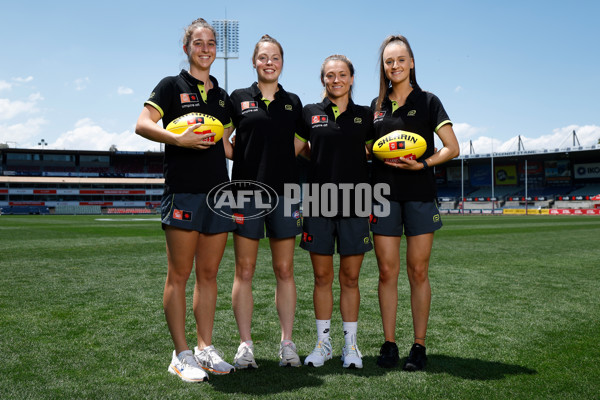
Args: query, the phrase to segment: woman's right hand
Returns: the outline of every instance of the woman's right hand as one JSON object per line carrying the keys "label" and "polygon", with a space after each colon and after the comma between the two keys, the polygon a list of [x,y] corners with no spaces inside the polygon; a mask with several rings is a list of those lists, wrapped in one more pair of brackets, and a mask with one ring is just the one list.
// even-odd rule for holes
{"label": "woman's right hand", "polygon": [[193,131],[203,125],[201,123],[189,126],[182,134],[178,135],[175,141],[177,146],[195,149],[200,150],[204,150],[209,148],[215,145],[215,142],[210,140],[210,138],[215,136],[215,132],[199,133]]}

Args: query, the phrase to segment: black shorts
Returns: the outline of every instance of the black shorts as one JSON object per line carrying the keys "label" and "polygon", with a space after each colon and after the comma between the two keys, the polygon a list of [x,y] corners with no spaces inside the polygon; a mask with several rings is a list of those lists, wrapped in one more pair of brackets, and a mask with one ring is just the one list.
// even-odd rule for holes
{"label": "black shorts", "polygon": [[[244,209],[234,209],[233,213],[236,224],[235,233],[246,238],[257,239],[261,239],[265,237],[265,227],[267,237],[280,239],[294,237],[302,232],[302,221],[299,209],[299,204],[292,204],[290,209],[284,209],[284,196],[278,196],[278,201],[276,206],[274,201],[269,204],[275,209],[266,215],[257,216],[261,212],[257,208],[254,200],[244,204]],[[250,218],[245,217],[250,216]]]}
{"label": "black shorts", "polygon": [[167,225],[183,229],[196,231],[208,234],[220,233],[233,231],[236,228],[232,218],[227,218],[214,212],[207,202],[207,194],[173,193],[163,195],[161,203],[161,219],[164,230]]}
{"label": "black shorts", "polygon": [[389,214],[385,217],[372,215],[370,219],[370,225],[371,231],[375,234],[389,236],[401,236],[404,234],[407,236],[415,236],[433,232],[440,229],[442,225],[441,217],[436,202],[405,201],[401,202],[389,201],[390,207]]}
{"label": "black shorts", "polygon": [[334,218],[320,217],[305,217],[303,223],[303,231],[300,247],[311,252],[322,254],[334,254],[336,245],[337,245],[337,252],[341,255],[349,255],[362,254],[373,249],[369,231],[369,222],[367,217],[338,217]]}

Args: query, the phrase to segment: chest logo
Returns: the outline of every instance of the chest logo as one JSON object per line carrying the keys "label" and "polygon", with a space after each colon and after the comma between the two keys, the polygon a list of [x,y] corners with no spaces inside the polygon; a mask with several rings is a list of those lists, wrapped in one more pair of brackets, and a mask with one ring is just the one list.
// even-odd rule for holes
{"label": "chest logo", "polygon": [[243,101],[245,102],[241,102],[241,110],[252,109],[258,108],[258,105],[256,101]]}
{"label": "chest logo", "polygon": [[198,97],[196,94],[190,93],[181,93],[180,95],[180,99],[182,104],[191,103],[198,103],[199,101]]}
{"label": "chest logo", "polygon": [[357,124],[362,124],[362,118],[357,117],[354,119],[354,123]]}
{"label": "chest logo", "polygon": [[225,108],[225,101],[223,100],[219,100],[219,106],[223,108]]}
{"label": "chest logo", "polygon": [[410,110],[407,114],[407,116],[415,116],[416,114],[416,110]]}
{"label": "chest logo", "polygon": [[385,111],[376,111],[374,114],[374,119],[380,119],[384,117],[386,113]]}
{"label": "chest logo", "polygon": [[312,124],[325,123],[329,122],[328,121],[328,116],[326,115],[313,115],[311,119]]}
{"label": "chest logo", "polygon": [[285,110],[288,111],[292,111],[292,105],[286,104],[285,106]]}

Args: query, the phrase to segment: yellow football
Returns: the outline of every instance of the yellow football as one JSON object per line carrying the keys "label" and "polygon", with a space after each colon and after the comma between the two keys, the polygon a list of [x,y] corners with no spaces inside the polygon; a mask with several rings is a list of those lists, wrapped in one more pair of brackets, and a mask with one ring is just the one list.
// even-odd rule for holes
{"label": "yellow football", "polygon": [[224,129],[223,125],[218,119],[207,114],[193,112],[177,118],[170,122],[165,129],[176,134],[182,134],[190,125],[203,124],[193,131],[197,134],[215,133],[215,136],[205,139],[206,141],[217,142],[223,137]]}
{"label": "yellow football", "polygon": [[415,133],[400,130],[396,130],[383,136],[376,141],[373,146],[373,154],[379,159],[383,161],[397,162],[400,157],[416,160],[424,154],[427,148],[427,143],[423,137]]}

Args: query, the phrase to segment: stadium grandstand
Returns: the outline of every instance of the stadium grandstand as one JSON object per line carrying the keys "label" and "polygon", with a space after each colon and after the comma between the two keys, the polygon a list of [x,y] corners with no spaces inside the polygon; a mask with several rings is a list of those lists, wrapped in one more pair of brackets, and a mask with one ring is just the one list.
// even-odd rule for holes
{"label": "stadium grandstand", "polygon": [[[0,208],[4,214],[150,214],[158,212],[163,189],[162,166],[163,152],[88,151],[9,148],[5,146],[0,151]],[[587,147],[581,146],[550,150],[486,154],[467,154],[435,168],[441,213],[498,214],[520,213],[600,215],[600,144]],[[304,169],[307,163],[299,162]]]}
{"label": "stadium grandstand", "polygon": [[163,189],[162,166],[163,152],[80,151],[72,150],[43,150],[8,148],[0,148],[0,207],[4,214],[122,214],[145,214],[158,212]]}

